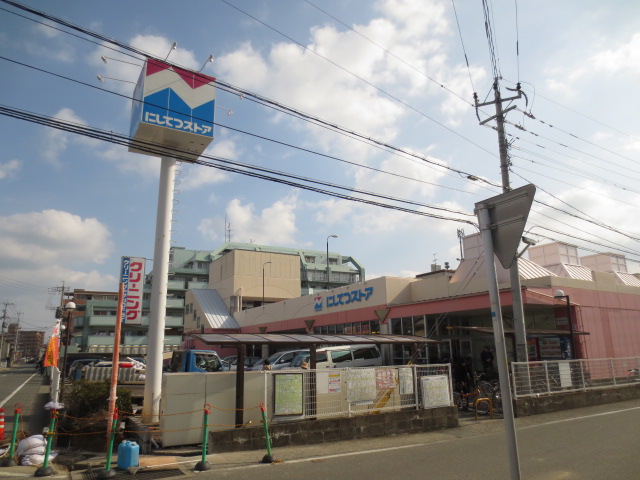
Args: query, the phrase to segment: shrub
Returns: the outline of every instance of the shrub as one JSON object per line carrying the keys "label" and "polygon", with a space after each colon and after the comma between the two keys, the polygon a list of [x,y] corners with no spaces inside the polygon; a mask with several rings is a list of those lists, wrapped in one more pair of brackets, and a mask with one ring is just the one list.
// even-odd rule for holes
{"label": "shrub", "polygon": [[[100,413],[102,411],[108,411],[109,401],[111,386],[109,381],[99,382],[93,382],[80,380],[72,383],[70,388],[65,391],[65,396],[64,401],[66,414],[73,417],[85,417]],[[116,391],[117,398],[116,403],[116,408],[125,415],[132,411],[131,392],[127,388],[118,387]]]}
{"label": "shrub", "polygon": [[[76,381],[66,387],[64,394],[65,409],[61,413],[57,429],[58,435],[58,446],[63,446],[80,448],[86,451],[99,451],[104,450],[105,438],[102,434],[106,434],[109,420],[108,415],[109,399],[111,388],[109,381],[100,382],[82,381]],[[131,392],[125,388],[117,388],[116,407],[120,413],[121,419],[131,412],[132,408],[131,399]],[[120,434],[117,434],[117,443],[122,439]]]}

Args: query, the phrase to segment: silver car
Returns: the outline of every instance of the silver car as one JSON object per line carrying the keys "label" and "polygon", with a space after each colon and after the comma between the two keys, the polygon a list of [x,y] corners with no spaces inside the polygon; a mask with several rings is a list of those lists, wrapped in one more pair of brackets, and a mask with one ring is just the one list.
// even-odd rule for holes
{"label": "silver car", "polygon": [[[268,359],[269,363],[271,364],[272,370],[278,370],[288,368],[291,361],[295,358],[297,354],[304,350],[293,350],[289,351],[285,351],[277,352],[271,355]],[[262,370],[264,364],[264,360],[257,363],[250,370]]]}

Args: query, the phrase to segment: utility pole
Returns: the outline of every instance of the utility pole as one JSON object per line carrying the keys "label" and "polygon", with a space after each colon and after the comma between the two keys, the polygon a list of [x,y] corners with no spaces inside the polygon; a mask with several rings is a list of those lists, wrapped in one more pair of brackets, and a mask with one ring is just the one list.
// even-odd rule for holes
{"label": "utility pole", "polygon": [[[509,171],[510,163],[508,155],[508,144],[506,138],[504,126],[504,115],[517,107],[515,105],[503,110],[503,102],[507,102],[519,99],[523,96],[520,88],[520,84],[517,85],[517,95],[502,99],[499,87],[498,78],[495,78],[493,87],[494,91],[494,100],[490,102],[478,103],[477,95],[474,95],[476,108],[494,104],[496,111],[496,115],[480,122],[481,126],[494,119],[496,120],[499,145],[500,163],[503,193],[511,190],[509,175]],[[513,318],[515,334],[516,354],[516,361],[523,362],[528,361],[526,334],[518,261],[517,257],[510,268],[510,278],[512,297]]]}
{"label": "utility pole", "polygon": [[2,320],[0,334],[0,365],[6,357],[3,353],[4,341],[4,333],[7,326],[7,319],[9,318],[7,314],[7,308],[14,305],[13,303],[3,302],[4,307],[3,308]]}
{"label": "utility pole", "polygon": [[23,312],[17,312],[17,322],[15,334],[14,345],[14,357],[12,363],[17,363],[18,357],[18,337],[20,326],[20,316],[21,316]]}

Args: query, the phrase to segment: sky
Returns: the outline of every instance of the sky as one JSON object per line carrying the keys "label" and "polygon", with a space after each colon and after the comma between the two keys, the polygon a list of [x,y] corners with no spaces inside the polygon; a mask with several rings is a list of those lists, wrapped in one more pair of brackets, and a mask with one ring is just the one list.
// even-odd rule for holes
{"label": "sky", "polygon": [[[277,0],[112,1],[108,2],[26,1],[20,4],[102,36],[101,40],[0,0],[0,106],[128,135],[133,91],[144,58],[103,39],[109,39],[234,85],[234,92],[217,89],[215,138],[204,154],[330,183],[353,190],[325,189],[414,211],[399,211],[186,162],[178,166],[171,244],[195,250],[214,250],[226,241],[323,250],[330,235],[329,250],[356,257],[369,279],[384,275],[406,277],[430,271],[432,263],[456,267],[460,254],[458,231],[476,234],[474,204],[502,193],[498,137],[493,119],[495,106],[474,107],[474,92],[481,103],[491,101],[496,76],[502,97],[512,97],[519,82],[524,96],[508,103],[506,131],[511,164],[510,187],[536,184],[536,197],[525,233],[541,243],[558,240],[578,246],[581,256],[603,251],[626,255],[630,272],[639,272],[638,190],[640,147],[637,86],[640,75],[640,3],[627,1],[551,0],[492,2],[488,12],[489,42],[482,2],[438,0]],[[117,291],[120,256],[147,257],[150,271],[153,261],[160,158],[127,152],[128,148],[14,118],[0,114],[0,312],[26,329],[50,329],[55,322],[51,308],[60,303],[59,288]],[[254,100],[254,94],[318,120],[310,122]]]}

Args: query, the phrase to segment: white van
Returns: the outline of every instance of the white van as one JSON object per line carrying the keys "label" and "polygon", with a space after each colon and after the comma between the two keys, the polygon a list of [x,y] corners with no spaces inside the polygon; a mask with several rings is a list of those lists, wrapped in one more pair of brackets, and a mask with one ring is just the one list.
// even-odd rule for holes
{"label": "white van", "polygon": [[[348,368],[378,366],[382,366],[382,357],[377,345],[344,345],[346,346],[323,347],[316,350],[316,368]],[[301,368],[304,360],[309,363],[310,352],[306,350],[300,352],[292,361],[289,368]]]}

